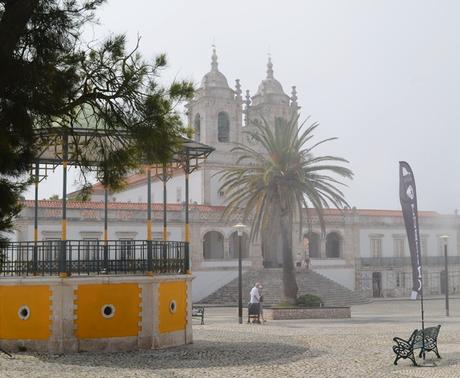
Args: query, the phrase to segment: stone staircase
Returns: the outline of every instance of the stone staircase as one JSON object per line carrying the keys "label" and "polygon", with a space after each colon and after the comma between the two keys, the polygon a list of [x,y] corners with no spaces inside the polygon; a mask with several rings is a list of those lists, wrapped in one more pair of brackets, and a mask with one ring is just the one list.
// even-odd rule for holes
{"label": "stone staircase", "polygon": [[[299,289],[298,295],[307,294],[313,294],[319,296],[323,301],[325,306],[349,306],[359,304],[368,303],[369,299],[362,294],[351,290],[331,280],[316,272],[311,270],[307,272],[296,272],[296,278]],[[256,282],[262,283],[263,287],[262,293],[264,297],[264,305],[268,306],[280,303],[282,300],[282,269],[264,269],[259,271],[248,271],[243,273],[243,300],[244,306],[249,300],[249,292]],[[238,302],[238,279],[236,278],[199,302],[203,304],[235,306]]]}

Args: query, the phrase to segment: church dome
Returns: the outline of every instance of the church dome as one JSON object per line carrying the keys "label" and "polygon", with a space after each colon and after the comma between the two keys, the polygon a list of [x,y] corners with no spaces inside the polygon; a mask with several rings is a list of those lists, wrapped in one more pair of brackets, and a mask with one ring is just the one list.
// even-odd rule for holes
{"label": "church dome", "polygon": [[266,94],[284,94],[281,84],[275,79],[264,79],[259,85],[256,95],[260,95],[262,96]]}
{"label": "church dome", "polygon": [[211,66],[211,71],[204,75],[201,84],[201,88],[229,88],[229,86],[226,78],[218,69],[217,56],[216,51],[214,48],[213,50]]}
{"label": "church dome", "polygon": [[272,104],[289,104],[289,98],[284,92],[282,86],[280,82],[274,78],[273,71],[273,65],[269,56],[267,67],[267,77],[260,84],[256,93],[252,98],[252,103],[254,106],[265,103]]}
{"label": "church dome", "polygon": [[259,95],[261,96],[273,94],[278,95],[285,95],[282,86],[280,82],[274,78],[273,71],[273,65],[270,57],[267,66],[267,77],[261,82],[255,95]]}
{"label": "church dome", "polygon": [[212,87],[229,88],[228,83],[226,78],[221,72],[217,71],[218,72],[212,72],[212,71],[206,74],[205,74],[202,80],[201,85],[203,87]]}

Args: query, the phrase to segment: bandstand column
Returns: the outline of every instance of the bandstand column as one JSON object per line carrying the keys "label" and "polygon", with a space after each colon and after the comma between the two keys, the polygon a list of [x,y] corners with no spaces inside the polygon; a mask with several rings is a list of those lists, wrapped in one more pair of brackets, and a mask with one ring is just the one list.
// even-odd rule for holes
{"label": "bandstand column", "polygon": [[67,193],[67,161],[63,161],[63,178],[62,197],[63,195],[62,202],[62,211],[61,232],[61,240],[66,242],[67,238],[67,216],[66,212],[67,208],[67,197],[66,199]]}
{"label": "bandstand column", "polygon": [[167,170],[166,165],[163,165],[162,171],[163,179],[163,231],[163,240],[166,241],[168,240],[167,218],[167,181],[168,179],[167,174]]}
{"label": "bandstand column", "polygon": [[108,273],[108,262],[109,258],[108,243],[108,190],[107,186],[104,186],[104,236],[103,234],[104,242],[103,250],[104,266],[105,272]]}
{"label": "bandstand column", "polygon": [[151,169],[149,166],[147,169],[147,275],[153,275],[152,254],[152,209],[151,186]]}
{"label": "bandstand column", "polygon": [[190,235],[189,212],[189,176],[190,166],[189,159],[189,155],[187,152],[185,167],[185,240],[186,244],[185,249],[185,271],[190,274],[191,273],[190,264]]}
{"label": "bandstand column", "polygon": [[152,240],[152,208],[151,187],[151,171],[150,166],[147,170],[147,231],[146,236],[147,234],[147,240]]}
{"label": "bandstand column", "polygon": [[167,169],[165,164],[163,164],[162,171],[163,193],[163,242],[164,240],[162,251],[162,262],[163,270],[166,270],[168,247],[166,241],[168,240],[167,219],[167,189],[166,187],[168,178],[167,173]]}
{"label": "bandstand column", "polygon": [[35,187],[34,208],[34,238],[33,259],[33,274],[36,275],[38,267],[38,205],[39,183],[39,162],[37,161],[35,165],[35,172],[34,183]]}
{"label": "bandstand column", "polygon": [[104,233],[103,237],[105,242],[109,241],[108,240],[108,191],[107,187],[104,187]]}
{"label": "bandstand column", "polygon": [[59,273],[62,278],[67,277],[66,266],[66,252],[67,230],[67,216],[66,212],[67,208],[67,179],[68,157],[68,139],[67,135],[64,135],[63,140],[63,159],[62,164],[63,168],[62,195],[62,210],[61,233],[61,246],[59,264]]}

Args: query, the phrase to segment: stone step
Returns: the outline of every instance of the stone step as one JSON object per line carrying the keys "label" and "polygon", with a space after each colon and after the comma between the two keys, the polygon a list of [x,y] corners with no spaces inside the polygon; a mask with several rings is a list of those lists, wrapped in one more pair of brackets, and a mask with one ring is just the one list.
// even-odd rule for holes
{"label": "stone step", "polygon": [[[296,278],[299,289],[298,295],[307,294],[313,294],[320,297],[326,306],[349,306],[355,304],[367,303],[370,300],[360,293],[350,290],[345,287],[314,271],[296,272]],[[256,282],[263,283],[262,293],[264,297],[264,304],[269,305],[279,304],[282,300],[282,269],[265,269],[258,271],[250,271],[243,273],[243,288],[244,302],[249,301],[249,292]],[[222,287],[207,297],[200,301],[200,303],[218,305],[235,305],[238,300],[238,279],[235,279]]]}

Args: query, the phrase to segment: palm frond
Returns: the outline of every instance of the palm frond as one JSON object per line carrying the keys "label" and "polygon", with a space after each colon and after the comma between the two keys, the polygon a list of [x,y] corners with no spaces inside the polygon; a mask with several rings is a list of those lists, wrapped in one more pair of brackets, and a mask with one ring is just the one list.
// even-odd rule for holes
{"label": "palm frond", "polygon": [[314,142],[314,132],[320,124],[314,122],[305,129],[306,120],[299,126],[299,117],[295,116],[288,122],[280,126],[271,125],[266,119],[262,118],[262,123],[254,124],[245,134],[249,135],[257,144],[253,147],[238,143],[231,151],[238,155],[235,166],[219,171],[221,185],[220,190],[224,191],[227,203],[225,215],[242,212],[244,218],[251,221],[251,239],[257,238],[262,229],[271,227],[282,214],[289,213],[290,218],[298,216],[300,225],[303,225],[306,207],[311,205],[317,212],[321,229],[325,229],[324,209],[331,206],[341,208],[348,205],[343,192],[338,188],[345,185],[340,179],[353,179],[353,172],[347,167],[343,165],[349,162],[344,158],[331,155],[315,156],[313,152],[317,147],[338,138],[329,138]]}

